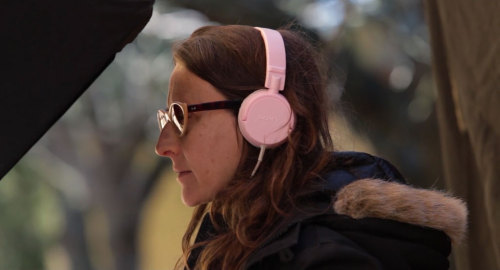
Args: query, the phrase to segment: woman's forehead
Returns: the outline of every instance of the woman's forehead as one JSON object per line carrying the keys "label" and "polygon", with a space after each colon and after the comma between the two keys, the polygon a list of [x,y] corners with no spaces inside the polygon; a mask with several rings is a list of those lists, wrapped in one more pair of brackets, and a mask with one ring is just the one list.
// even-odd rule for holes
{"label": "woman's forehead", "polygon": [[188,98],[190,94],[196,86],[191,77],[195,75],[191,73],[182,64],[178,62],[175,66],[172,72],[170,79],[167,100],[168,105],[169,103],[177,101],[186,102],[185,98]]}
{"label": "woman's forehead", "polygon": [[167,101],[168,105],[172,102],[183,102],[188,104],[192,104],[208,102],[222,100],[226,99],[213,85],[194,74],[182,64],[178,62],[174,68],[170,78]]}

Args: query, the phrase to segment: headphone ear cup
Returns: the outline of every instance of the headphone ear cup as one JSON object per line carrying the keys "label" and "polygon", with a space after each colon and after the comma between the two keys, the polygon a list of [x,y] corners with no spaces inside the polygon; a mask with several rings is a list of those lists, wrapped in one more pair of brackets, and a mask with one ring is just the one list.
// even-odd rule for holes
{"label": "headphone ear cup", "polygon": [[283,95],[271,92],[266,89],[262,89],[254,92],[247,97],[243,102],[239,110],[238,119],[239,127],[242,134],[248,142],[257,147],[263,146],[270,147],[274,147],[285,141],[289,133],[293,130],[295,123],[295,117],[286,98]]}

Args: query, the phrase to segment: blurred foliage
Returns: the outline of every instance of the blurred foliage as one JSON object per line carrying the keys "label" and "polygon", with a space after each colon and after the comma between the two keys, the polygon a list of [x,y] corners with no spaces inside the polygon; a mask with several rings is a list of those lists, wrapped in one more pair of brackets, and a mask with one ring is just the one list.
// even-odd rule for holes
{"label": "blurred foliage", "polygon": [[172,63],[170,51],[172,43],[185,37],[202,25],[235,23],[275,27],[294,21],[316,40],[330,66],[331,79],[329,89],[335,114],[332,118],[332,135],[339,150],[363,150],[386,157],[400,167],[412,184],[423,186],[440,186],[440,159],[435,116],[433,108],[435,97],[429,64],[430,58],[427,32],[422,15],[421,3],[416,0],[283,0],[277,1],[211,0],[162,0],[157,2],[150,22],[134,42],[125,47],[115,60],[79,100],[0,183],[0,269],[23,270],[41,269],[54,270],[168,269],[172,267],[172,257],[161,257],[162,252],[170,254],[172,250],[180,250],[180,238],[191,211],[181,206],[176,183],[164,172],[169,162],[155,156],[153,151],[157,134],[155,110],[164,106]]}
{"label": "blurred foliage", "polygon": [[51,187],[37,177],[38,172],[29,167],[24,166],[21,163],[17,168],[6,176],[0,183],[0,269],[43,269],[45,257],[43,250],[49,250],[52,246],[56,245],[59,237],[61,228],[64,226],[59,203],[57,199],[57,195]]}

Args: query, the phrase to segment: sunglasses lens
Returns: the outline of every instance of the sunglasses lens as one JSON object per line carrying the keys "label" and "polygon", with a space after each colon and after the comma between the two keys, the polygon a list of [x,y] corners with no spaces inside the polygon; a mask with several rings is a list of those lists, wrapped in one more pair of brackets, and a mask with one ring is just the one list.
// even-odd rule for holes
{"label": "sunglasses lens", "polygon": [[157,117],[158,125],[161,132],[165,126],[166,125],[168,121],[167,120],[167,116],[166,112],[162,110],[158,110],[157,115]]}
{"label": "sunglasses lens", "polygon": [[170,108],[172,113],[172,119],[174,123],[180,132],[182,134],[184,131],[185,126],[184,111],[181,105],[177,104],[178,103],[173,103]]}

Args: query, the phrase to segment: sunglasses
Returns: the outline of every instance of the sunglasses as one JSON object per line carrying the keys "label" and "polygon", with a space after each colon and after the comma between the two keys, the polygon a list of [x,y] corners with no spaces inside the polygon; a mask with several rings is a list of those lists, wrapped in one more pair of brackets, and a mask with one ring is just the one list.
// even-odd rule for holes
{"label": "sunglasses", "polygon": [[174,124],[178,132],[178,136],[183,136],[186,130],[188,122],[188,113],[193,112],[212,110],[225,109],[231,109],[235,110],[240,108],[242,101],[227,100],[225,101],[220,101],[197,104],[189,105],[185,103],[179,102],[174,102],[170,104],[167,111],[162,109],[158,110],[157,114],[157,118],[160,131],[164,130],[163,129],[169,121]]}

